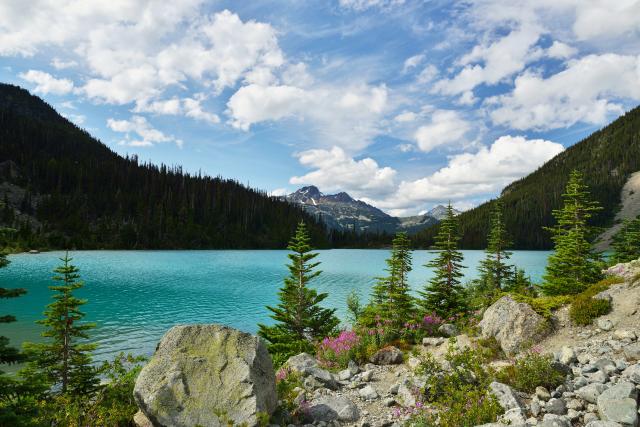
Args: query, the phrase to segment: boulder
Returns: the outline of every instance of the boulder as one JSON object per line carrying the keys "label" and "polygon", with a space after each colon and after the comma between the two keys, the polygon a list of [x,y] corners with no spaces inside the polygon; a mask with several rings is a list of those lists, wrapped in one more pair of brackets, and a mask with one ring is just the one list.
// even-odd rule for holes
{"label": "boulder", "polygon": [[629,360],[640,360],[640,342],[634,342],[634,343],[624,346],[623,349],[624,354],[628,361]]}
{"label": "boulder", "polygon": [[379,350],[370,358],[370,362],[377,365],[388,365],[401,364],[403,361],[403,352],[397,348],[393,346],[388,346]]}
{"label": "boulder", "polygon": [[545,406],[546,412],[552,414],[559,415],[563,415],[567,414],[566,404],[563,399],[557,398],[551,398]]}
{"label": "boulder", "polygon": [[445,342],[445,338],[441,337],[424,337],[422,341],[422,345],[425,346],[438,346],[444,343]]}
{"label": "boulder", "polygon": [[605,390],[605,385],[598,383],[592,383],[581,388],[576,391],[576,395],[586,401],[590,403],[595,404],[599,395]]}
{"label": "boulder", "polygon": [[496,398],[501,407],[506,411],[513,409],[525,409],[516,395],[513,389],[509,386],[505,384],[493,381],[489,386],[490,391]]}
{"label": "boulder", "polygon": [[535,312],[528,304],[515,302],[510,296],[503,296],[486,310],[479,325],[483,338],[495,337],[504,352],[509,355],[515,354],[527,347],[541,340],[550,330],[549,324],[545,318]]}
{"label": "boulder", "polygon": [[614,332],[614,338],[618,339],[619,340],[629,340],[633,341],[637,338],[636,333],[632,330],[623,329],[619,329]]}
{"label": "boulder", "polygon": [[342,396],[336,396],[326,395],[328,396],[323,396],[311,402],[308,411],[309,416],[316,422],[322,421],[325,422],[339,421],[350,422],[354,422],[358,420],[360,416],[358,408],[353,402],[346,397]]}
{"label": "boulder", "polygon": [[560,352],[558,360],[562,363],[566,365],[570,365],[572,363],[576,362],[577,360],[576,354],[573,348],[567,346],[563,346],[560,351]]}
{"label": "boulder", "polygon": [[627,378],[632,382],[636,384],[640,384],[640,364],[636,364],[628,367],[622,373],[623,377]]}
{"label": "boulder", "polygon": [[271,415],[277,406],[274,370],[265,343],[259,338],[229,327],[213,324],[204,325],[182,325],[171,328],[162,338],[153,357],[140,373],[134,386],[134,397],[139,407],[154,426],[184,427],[198,425],[205,427],[216,427],[230,422],[240,425],[257,426],[261,415]]}
{"label": "boulder", "polygon": [[622,381],[606,390],[597,398],[598,411],[602,420],[617,422],[624,426],[637,426],[638,421],[637,404],[637,397],[638,393],[635,385],[629,382]]}
{"label": "boulder", "polygon": [[283,366],[286,369],[299,373],[306,378],[306,383],[312,388],[325,387],[329,389],[336,390],[339,386],[336,376],[330,372],[319,367],[318,361],[312,356],[306,353],[301,353],[288,359]]}
{"label": "boulder", "polygon": [[379,396],[377,392],[371,385],[368,385],[359,390],[359,396],[364,400],[374,400],[378,398]]}

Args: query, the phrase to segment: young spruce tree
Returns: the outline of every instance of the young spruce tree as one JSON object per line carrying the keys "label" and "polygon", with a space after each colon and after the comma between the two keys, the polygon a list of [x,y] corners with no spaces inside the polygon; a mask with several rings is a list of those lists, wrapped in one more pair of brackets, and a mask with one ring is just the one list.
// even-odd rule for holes
{"label": "young spruce tree", "polygon": [[55,292],[53,296],[54,302],[48,305],[44,313],[45,319],[36,322],[46,327],[42,334],[47,340],[42,343],[30,343],[25,346],[30,360],[27,371],[40,374],[54,387],[51,389],[58,391],[62,394],[82,398],[88,398],[96,391],[99,381],[96,370],[91,364],[92,360],[91,353],[95,348],[95,344],[90,344],[85,341],[88,337],[87,331],[95,327],[92,323],[81,322],[85,314],[80,311],[80,307],[85,304],[86,300],[75,297],[73,292],[83,287],[83,282],[79,281],[80,277],[78,268],[71,264],[72,259],[67,252],[61,260],[62,264],[53,271],[57,274],[52,278],[61,284],[48,287]]}
{"label": "young spruce tree", "polygon": [[426,264],[426,267],[433,268],[435,275],[426,285],[423,292],[421,292],[422,298],[419,304],[425,313],[435,313],[444,319],[466,310],[466,303],[464,297],[464,291],[460,280],[463,276],[461,263],[463,259],[462,253],[457,250],[460,237],[458,233],[458,221],[449,202],[445,218],[440,222],[438,233],[435,239],[435,247],[438,251],[435,259]]}
{"label": "young spruce tree", "polygon": [[502,202],[499,199],[495,201],[491,214],[487,247],[485,251],[485,259],[480,261],[479,272],[480,270],[480,277],[477,282],[482,290],[489,292],[499,291],[508,286],[513,277],[513,267],[505,262],[510,258],[511,254],[506,249],[511,244],[509,240],[504,222]]}
{"label": "young spruce tree", "polygon": [[[19,350],[9,345],[9,338],[0,335],[0,364],[9,364],[21,361],[22,356]],[[9,299],[18,297],[26,293],[26,289],[16,288],[8,288],[0,287],[0,299]],[[0,269],[8,266],[10,262],[6,257],[5,252],[0,252]],[[10,323],[16,320],[14,316],[10,315],[0,316],[0,323]]]}
{"label": "young spruce tree", "polygon": [[625,220],[620,230],[614,235],[612,245],[613,253],[611,259],[612,263],[625,263],[640,258],[640,217],[630,220]]}
{"label": "young spruce tree", "polygon": [[284,280],[284,285],[279,292],[280,303],[276,307],[266,306],[272,313],[271,318],[275,320],[277,324],[270,326],[260,324],[258,334],[269,342],[269,350],[273,357],[276,365],[283,363],[288,357],[303,352],[312,352],[314,347],[313,343],[335,332],[339,323],[334,310],[323,308],[319,305],[328,295],[324,293],[319,293],[308,286],[310,281],[320,275],[321,271],[313,271],[321,263],[313,261],[317,254],[311,252],[310,239],[306,226],[302,221],[298,226],[295,235],[290,242],[288,248],[293,253],[287,254],[291,262],[288,266],[290,274]]}
{"label": "young spruce tree", "polygon": [[411,242],[406,233],[397,233],[393,240],[391,256],[386,260],[388,276],[380,277],[374,287],[372,300],[375,312],[381,319],[390,321],[394,329],[399,330],[403,324],[413,319],[416,314],[414,300],[410,293],[408,274],[412,269],[412,259]]}
{"label": "young spruce tree", "polygon": [[552,234],[552,239],[555,244],[555,251],[549,257],[542,287],[543,291],[546,295],[562,295],[579,293],[601,278],[601,256],[592,250],[589,240],[594,233],[588,222],[594,212],[600,209],[597,203],[591,200],[588,188],[583,182],[582,176],[577,170],[573,170],[570,175],[563,198],[564,202],[562,209],[552,211],[557,223],[554,227],[547,228]]}

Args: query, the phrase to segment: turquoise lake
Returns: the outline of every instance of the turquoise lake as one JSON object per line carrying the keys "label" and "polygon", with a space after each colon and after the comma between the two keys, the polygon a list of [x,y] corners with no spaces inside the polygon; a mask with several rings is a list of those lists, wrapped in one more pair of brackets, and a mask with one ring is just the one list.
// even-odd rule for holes
{"label": "turquoise lake", "polygon": [[[251,333],[256,332],[258,323],[271,323],[265,306],[277,304],[277,292],[286,273],[287,252],[278,250],[241,250],[237,251],[78,251],[70,253],[86,285],[78,294],[90,301],[83,307],[87,320],[98,323],[91,337],[99,346],[95,356],[99,361],[121,351],[148,355],[152,353],[159,338],[173,325],[188,323],[223,323]],[[21,298],[0,301],[0,313],[16,315],[18,322],[0,326],[0,335],[8,336],[14,345],[39,339],[39,326],[33,323],[42,317],[44,306],[50,302],[52,270],[58,265],[63,252],[48,252],[35,255],[23,254],[9,256],[11,264],[0,271],[0,286],[26,288],[29,292]],[[319,291],[330,293],[324,304],[337,309],[340,317],[344,318],[346,297],[354,288],[365,302],[377,276],[384,274],[385,260],[390,252],[386,250],[318,250],[323,274],[312,283]],[[545,267],[548,251],[514,251],[511,261],[523,269],[535,281],[539,281]],[[413,290],[419,290],[431,275],[430,269],[421,266],[436,255],[428,251],[414,251],[414,270],[409,274]],[[465,280],[475,279],[477,263],[484,255],[482,251],[464,251]]]}

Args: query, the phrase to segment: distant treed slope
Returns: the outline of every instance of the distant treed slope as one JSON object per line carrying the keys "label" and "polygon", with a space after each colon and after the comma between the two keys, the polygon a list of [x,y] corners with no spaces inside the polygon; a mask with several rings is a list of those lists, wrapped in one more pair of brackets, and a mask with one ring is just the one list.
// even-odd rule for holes
{"label": "distant treed slope", "polygon": [[[552,247],[550,235],[541,228],[553,224],[552,210],[560,207],[562,194],[571,170],[576,169],[582,172],[594,198],[604,207],[594,218],[594,224],[600,226],[609,226],[620,204],[620,191],[632,173],[640,170],[640,106],[616,120],[606,127],[567,149],[546,163],[535,172],[511,184],[504,189],[500,197],[504,203],[506,225],[513,240],[515,249],[548,249]],[[462,235],[462,246],[469,249],[485,248],[491,202],[487,202],[459,216]],[[418,233],[413,239],[417,246],[427,247],[432,244],[437,225]]]}
{"label": "distant treed slope", "polygon": [[316,244],[322,246],[362,243],[354,236],[327,232],[324,226],[298,207],[246,188],[233,180],[187,175],[178,168],[138,164],[137,159],[120,157],[104,145],[59,115],[47,104],[18,87],[1,84],[0,89],[0,185],[4,194],[0,194],[0,222],[19,228],[18,239],[22,245],[62,248],[280,248],[285,247],[298,222],[303,219],[307,222]]}

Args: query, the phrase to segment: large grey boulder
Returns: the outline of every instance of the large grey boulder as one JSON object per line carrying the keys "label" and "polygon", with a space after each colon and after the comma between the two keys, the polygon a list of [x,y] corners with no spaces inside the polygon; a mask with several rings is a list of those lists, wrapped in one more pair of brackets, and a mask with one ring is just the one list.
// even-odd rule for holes
{"label": "large grey boulder", "polygon": [[598,411],[602,420],[611,421],[616,422],[624,426],[629,426],[636,427],[638,424],[638,419],[637,400],[638,392],[634,384],[624,381],[611,387],[603,392],[597,399]]}
{"label": "large grey boulder", "polygon": [[579,389],[575,392],[577,396],[590,403],[595,404],[599,396],[604,392],[605,388],[604,384],[597,383],[593,383],[585,386]]}
{"label": "large grey boulder", "polygon": [[379,350],[370,358],[370,362],[377,365],[388,365],[401,364],[403,361],[403,352],[395,346],[388,346]]}
{"label": "large grey boulder", "polygon": [[358,420],[360,416],[358,408],[353,402],[346,397],[342,396],[332,396],[323,396],[311,402],[308,411],[311,418],[315,421],[322,421],[326,422],[337,421],[353,422]]}
{"label": "large grey boulder", "polygon": [[274,369],[265,344],[259,338],[229,327],[213,324],[174,326],[163,336],[154,355],[138,376],[134,389],[134,397],[138,406],[155,427],[191,427],[197,425],[204,427],[216,427],[229,424],[255,426],[259,424],[258,418],[263,414],[270,415],[276,409],[277,403]]}
{"label": "large grey boulder", "polygon": [[532,309],[528,304],[516,302],[509,296],[503,296],[486,310],[479,325],[483,338],[495,337],[504,352],[509,355],[513,355],[539,341],[550,332],[550,326],[547,320]]}

